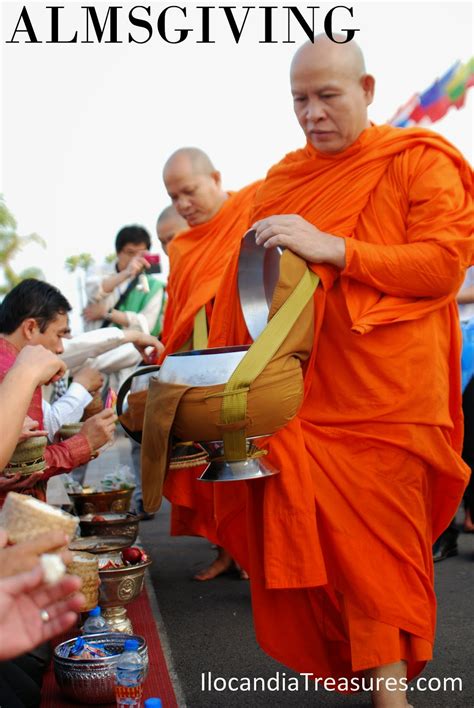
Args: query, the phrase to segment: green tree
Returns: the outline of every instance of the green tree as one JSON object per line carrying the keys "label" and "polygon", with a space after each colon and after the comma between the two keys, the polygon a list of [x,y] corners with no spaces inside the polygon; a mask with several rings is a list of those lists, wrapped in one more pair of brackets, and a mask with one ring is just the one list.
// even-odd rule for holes
{"label": "green tree", "polygon": [[45,248],[46,244],[44,240],[36,234],[31,234],[27,236],[20,236],[17,232],[17,223],[14,217],[8,209],[4,200],[3,195],[0,195],[0,269],[2,270],[4,278],[4,283],[0,285],[0,294],[4,295],[24,279],[33,277],[40,279],[44,279],[44,275],[40,269],[35,267],[30,267],[17,274],[12,264],[15,258],[24,247],[32,243],[36,243]]}
{"label": "green tree", "polygon": [[77,255],[73,255],[67,258],[65,262],[65,266],[68,271],[72,273],[76,271],[79,267],[86,272],[95,261],[91,254],[87,253],[82,253]]}

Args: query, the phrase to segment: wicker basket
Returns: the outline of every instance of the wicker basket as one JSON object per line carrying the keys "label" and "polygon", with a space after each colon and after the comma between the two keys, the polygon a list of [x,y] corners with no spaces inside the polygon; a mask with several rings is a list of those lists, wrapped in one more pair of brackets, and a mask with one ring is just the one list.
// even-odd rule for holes
{"label": "wicker basket", "polygon": [[27,477],[34,472],[44,470],[46,466],[44,454],[47,444],[47,438],[44,436],[35,436],[18,443],[9,462],[3,471],[4,476],[12,476],[16,474]]}
{"label": "wicker basket", "polygon": [[33,539],[42,534],[54,530],[62,530],[71,540],[76,533],[79,519],[67,513],[53,507],[30,496],[9,492],[6,497],[2,512],[2,526],[6,529],[10,543],[17,543]]}
{"label": "wicker basket", "polygon": [[80,577],[82,581],[81,593],[85,596],[85,603],[79,611],[86,613],[98,605],[99,591],[98,557],[92,554],[83,552],[74,552],[72,561],[67,568],[67,573],[71,575],[76,575]]}

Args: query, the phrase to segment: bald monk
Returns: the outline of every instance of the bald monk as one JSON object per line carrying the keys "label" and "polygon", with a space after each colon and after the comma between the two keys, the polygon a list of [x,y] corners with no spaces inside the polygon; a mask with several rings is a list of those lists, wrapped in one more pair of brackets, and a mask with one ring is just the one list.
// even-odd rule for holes
{"label": "bald monk", "polygon": [[172,204],[161,211],[157,219],[156,228],[157,235],[164,253],[168,254],[168,246],[171,241],[176,235],[178,233],[187,229],[188,227],[186,220],[180,216]]}
{"label": "bald monk", "polygon": [[[174,208],[187,223],[189,229],[179,234],[169,245],[170,271],[168,286],[168,300],[162,336],[166,355],[184,349],[207,347],[207,331],[202,334],[200,341],[193,336],[194,321],[200,310],[206,324],[210,321],[213,301],[224,270],[232,255],[238,251],[241,239],[248,225],[250,205],[258,184],[252,184],[235,193],[229,193],[223,189],[220,174],[206,153],[196,147],[180,149],[173,153],[164,166],[163,179]],[[163,492],[172,503],[171,535],[202,535],[215,544],[217,540],[214,519],[214,486],[198,482],[199,469],[175,470],[168,474]],[[196,580],[209,580],[233,567],[233,559],[223,548],[219,548],[218,556],[211,566],[194,576]],[[243,483],[234,487],[235,498],[246,493]],[[240,577],[247,577],[244,570]]]}
{"label": "bald monk", "polygon": [[[458,150],[432,131],[371,125],[367,112],[374,95],[374,78],[366,72],[362,53],[355,43],[336,44],[320,36],[297,51],[290,68],[294,109],[308,143],[271,168],[257,195],[252,216],[257,242],[265,248],[282,246],[303,257],[322,280],[315,294],[315,336],[312,359],[305,373],[305,399],[297,417],[267,442],[268,461],[282,473],[248,485],[249,570],[255,626],[259,643],[272,657],[297,671],[335,679],[338,691],[357,690],[360,679],[396,679],[396,692],[382,681],[373,684],[373,705],[380,708],[408,706],[404,682],[418,674],[432,657],[436,614],[431,547],[458,507],[470,471],[461,459],[462,427],[460,375],[460,342],[455,297],[473,255],[473,220],[472,173]],[[224,275],[226,286],[216,296],[209,345],[239,344],[248,338],[239,310],[235,288],[230,286],[237,270],[235,258]]]}

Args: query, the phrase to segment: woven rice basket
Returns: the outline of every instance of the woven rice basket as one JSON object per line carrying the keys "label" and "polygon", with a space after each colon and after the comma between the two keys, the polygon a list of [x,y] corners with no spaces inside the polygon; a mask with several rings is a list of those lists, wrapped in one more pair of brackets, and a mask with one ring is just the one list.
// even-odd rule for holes
{"label": "woven rice basket", "polygon": [[2,526],[6,529],[10,542],[17,543],[32,539],[44,533],[54,530],[61,530],[71,539],[75,534],[79,523],[79,519],[65,512],[56,509],[45,503],[35,499],[31,504],[32,497],[12,492],[8,492],[2,511]]}
{"label": "woven rice basket", "polygon": [[86,613],[98,605],[99,591],[98,557],[92,554],[83,552],[74,552],[72,561],[67,568],[67,574],[76,575],[80,577],[82,581],[81,593],[85,596],[85,602],[80,611]]}

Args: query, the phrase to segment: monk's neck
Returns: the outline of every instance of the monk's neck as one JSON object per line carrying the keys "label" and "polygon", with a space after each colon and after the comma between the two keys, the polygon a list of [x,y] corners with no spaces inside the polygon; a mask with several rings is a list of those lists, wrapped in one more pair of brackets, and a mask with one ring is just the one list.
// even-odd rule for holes
{"label": "monk's neck", "polygon": [[216,200],[216,205],[214,210],[210,218],[211,219],[215,217],[219,212],[227,199],[228,199],[229,195],[227,192],[221,192],[221,193],[218,200]]}

